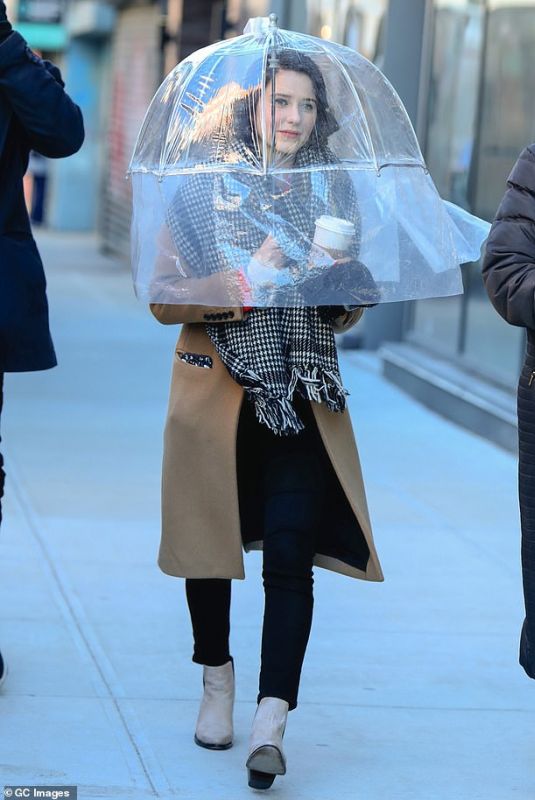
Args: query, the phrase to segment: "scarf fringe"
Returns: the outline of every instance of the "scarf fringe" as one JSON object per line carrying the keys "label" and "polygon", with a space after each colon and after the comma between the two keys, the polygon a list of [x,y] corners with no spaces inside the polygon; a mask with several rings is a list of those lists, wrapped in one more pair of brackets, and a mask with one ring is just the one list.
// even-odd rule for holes
{"label": "scarf fringe", "polygon": [[304,429],[304,425],[292,405],[292,398],[297,389],[306,399],[319,403],[324,402],[330,411],[341,412],[345,409],[347,392],[344,388],[339,377],[336,373],[322,370],[317,367],[304,370],[294,366],[292,373],[287,397],[279,397],[267,395],[264,387],[245,388],[247,393],[255,408],[257,419],[275,433],[281,435],[289,435],[296,434]]}
{"label": "scarf fringe", "polygon": [[332,371],[324,370],[315,366],[311,368],[303,370],[298,367],[293,367],[288,390],[288,397],[292,398],[295,391],[298,387],[305,398],[318,403],[324,402],[331,411],[343,411],[346,406],[346,397],[349,393],[344,389],[339,373]]}
{"label": "scarf fringe", "polygon": [[275,433],[282,436],[296,434],[304,429],[304,425],[296,413],[289,399],[282,397],[268,397],[260,390],[251,390],[247,392],[254,406],[257,419]]}

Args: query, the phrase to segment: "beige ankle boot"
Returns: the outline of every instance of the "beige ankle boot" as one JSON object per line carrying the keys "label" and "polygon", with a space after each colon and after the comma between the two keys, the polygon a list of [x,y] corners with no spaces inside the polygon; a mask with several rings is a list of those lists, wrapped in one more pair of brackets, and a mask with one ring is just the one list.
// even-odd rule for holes
{"label": "beige ankle boot", "polygon": [[282,741],[286,725],[289,706],[288,702],[278,698],[266,697],[260,701],[254,718],[249,747],[249,755],[246,765],[248,771],[249,787],[257,789],[268,789],[272,784],[276,775],[284,775],[286,771],[286,761],[282,746]]}
{"label": "beige ankle boot", "polygon": [[233,709],[235,693],[235,687],[233,663],[232,660],[219,667],[203,666],[203,677],[204,691],[197,721],[194,739],[195,743],[206,748],[216,750],[224,750],[230,748],[233,742]]}

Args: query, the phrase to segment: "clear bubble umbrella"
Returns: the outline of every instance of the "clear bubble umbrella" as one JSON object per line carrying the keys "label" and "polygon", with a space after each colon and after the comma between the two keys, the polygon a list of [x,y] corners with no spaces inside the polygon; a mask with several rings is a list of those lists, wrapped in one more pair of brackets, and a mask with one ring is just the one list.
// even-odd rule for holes
{"label": "clear bubble umbrella", "polygon": [[278,29],[275,16],[250,20],[243,35],[199,50],[180,63],[164,80],[150,105],[139,134],[129,171],[133,186],[132,260],[136,293],[143,300],[160,303],[264,307],[269,306],[366,305],[462,293],[461,264],[478,259],[489,225],[441,199],[427,170],[414,131],[399,97],[378,68],[353,50],[326,40]]}

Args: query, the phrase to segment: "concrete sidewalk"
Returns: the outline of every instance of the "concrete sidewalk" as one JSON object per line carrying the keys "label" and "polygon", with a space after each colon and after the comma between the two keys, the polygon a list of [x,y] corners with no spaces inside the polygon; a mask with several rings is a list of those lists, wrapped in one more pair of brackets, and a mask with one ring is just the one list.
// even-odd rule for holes
{"label": "concrete sidewalk", "polygon": [[[246,556],[247,581],[234,583],[232,647],[237,670],[236,743],[230,751],[213,753],[194,746],[192,739],[201,687],[201,669],[191,662],[191,637],[181,581],[161,575],[155,563],[159,537],[159,489],[162,430],[176,329],[159,326],[134,299],[126,267],[97,255],[93,238],[43,233],[39,242],[48,268],[52,323],[61,366],[49,372],[7,376],[2,430],[8,475],[0,554],[0,644],[11,670],[0,698],[0,788],[4,784],[75,784],[80,799],[174,797],[184,800],[238,800],[251,797],[243,767],[256,692],[262,603],[259,553]],[[295,800],[526,800],[535,796],[535,687],[517,665],[517,641],[522,616],[515,458],[422,408],[383,380],[373,355],[343,351],[342,366],[361,455],[377,544],[386,576],[385,584],[367,584],[317,569],[315,619],[304,671],[299,708],[290,715],[286,737],[288,775],[276,780],[270,796]]]}

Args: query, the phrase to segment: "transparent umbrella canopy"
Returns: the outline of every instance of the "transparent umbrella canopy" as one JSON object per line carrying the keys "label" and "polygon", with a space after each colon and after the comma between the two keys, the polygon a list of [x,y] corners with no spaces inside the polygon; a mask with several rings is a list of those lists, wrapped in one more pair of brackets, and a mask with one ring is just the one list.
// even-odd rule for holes
{"label": "transparent umbrella canopy", "polygon": [[275,15],[250,20],[243,35],[199,50],[180,63],[164,80],[150,105],[139,134],[129,171],[133,186],[132,259],[136,293],[142,300],[158,303],[264,307],[269,306],[364,305],[462,293],[461,264],[478,259],[489,225],[441,199],[427,170],[409,118],[396,92],[377,67],[353,50],[328,41],[278,28]]}

